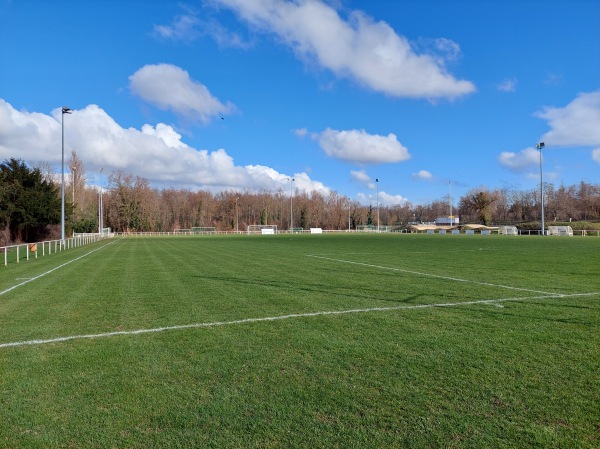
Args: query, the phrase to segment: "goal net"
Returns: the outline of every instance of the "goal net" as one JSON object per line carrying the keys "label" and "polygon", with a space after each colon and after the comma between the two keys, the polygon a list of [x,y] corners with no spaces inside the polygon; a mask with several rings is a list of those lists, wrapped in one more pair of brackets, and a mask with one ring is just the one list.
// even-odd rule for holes
{"label": "goal net", "polygon": [[277,225],[248,225],[247,232],[247,234],[273,235],[278,233],[277,232]]}
{"label": "goal net", "polygon": [[573,231],[571,227],[572,226],[549,226],[548,229],[548,235],[567,236],[573,236]]}
{"label": "goal net", "polygon": [[380,232],[380,233],[389,232],[391,231],[391,227],[389,226],[380,225],[379,228],[375,225],[358,225],[356,228],[358,233],[359,232],[371,232],[375,233]]}
{"label": "goal net", "polygon": [[191,229],[191,233],[194,234],[216,234],[216,227],[192,227]]}
{"label": "goal net", "polygon": [[356,228],[357,232],[377,232],[377,230],[376,226],[370,225],[357,225]]}
{"label": "goal net", "polygon": [[518,235],[518,231],[516,227],[514,226],[500,226],[498,229],[498,234],[501,235]]}

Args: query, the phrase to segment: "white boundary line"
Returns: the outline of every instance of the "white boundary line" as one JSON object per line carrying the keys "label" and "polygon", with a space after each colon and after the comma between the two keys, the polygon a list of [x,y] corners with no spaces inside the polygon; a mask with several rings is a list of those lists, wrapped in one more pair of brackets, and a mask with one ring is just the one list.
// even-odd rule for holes
{"label": "white boundary line", "polygon": [[486,286],[536,293],[553,296],[557,294],[543,291],[529,289],[484,282],[464,279],[421,272],[399,268],[389,267],[365,263],[332,258],[316,255],[306,255],[309,257],[321,259],[336,262],[357,265],[399,272],[434,278],[459,282],[476,284]]}
{"label": "white boundary line", "polygon": [[427,304],[404,306],[366,308],[343,310],[300,313],[267,317],[250,318],[237,320],[179,325],[127,331],[119,331],[93,334],[75,335],[49,339],[20,341],[0,344],[0,348],[40,345],[74,340],[104,338],[118,336],[123,336],[162,332],[164,331],[203,328],[215,327],[263,322],[283,320],[297,318],[350,314],[409,309],[422,309],[444,307],[453,307],[469,305],[490,304],[513,301],[522,301],[534,299],[556,299],[600,295],[600,292],[592,292],[588,293],[546,295],[540,296],[476,300],[457,303],[449,303]]}
{"label": "white boundary line", "polygon": [[104,245],[76,258],[69,261],[60,265],[37,276],[28,279],[22,282],[0,292],[0,296],[1,296],[9,292],[30,282],[34,281],[51,273],[70,264],[83,258],[89,255],[106,247],[107,246],[116,242],[116,240]]}

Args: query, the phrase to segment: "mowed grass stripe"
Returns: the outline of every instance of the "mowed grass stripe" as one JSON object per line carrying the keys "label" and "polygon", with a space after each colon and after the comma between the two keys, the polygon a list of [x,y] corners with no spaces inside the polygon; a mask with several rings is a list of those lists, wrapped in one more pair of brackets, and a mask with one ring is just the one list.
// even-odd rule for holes
{"label": "mowed grass stripe", "polygon": [[168,331],[216,327],[276,321],[298,318],[306,318],[363,313],[384,312],[432,308],[442,308],[489,304],[504,307],[501,303],[531,300],[546,300],[559,298],[565,300],[593,296],[600,296],[600,292],[592,292],[567,295],[562,294],[556,295],[545,294],[541,296],[501,298],[497,299],[485,299],[470,301],[464,301],[456,303],[439,303],[415,305],[407,305],[392,307],[377,307],[360,309],[338,310],[291,314],[266,317],[248,318],[231,321],[185,324],[155,328],[118,331],[96,334],[74,335],[42,340],[32,340],[4,343],[0,343],[0,348],[23,346],[30,346],[71,341],[76,340],[138,335]]}

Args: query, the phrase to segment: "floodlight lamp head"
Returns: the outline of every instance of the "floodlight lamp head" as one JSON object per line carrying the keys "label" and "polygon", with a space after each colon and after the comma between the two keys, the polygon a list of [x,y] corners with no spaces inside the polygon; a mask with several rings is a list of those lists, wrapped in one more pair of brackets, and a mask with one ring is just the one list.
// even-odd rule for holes
{"label": "floodlight lamp head", "polygon": [[544,142],[541,142],[537,144],[536,147],[537,149],[541,149],[545,147],[545,146]]}
{"label": "floodlight lamp head", "polygon": [[72,111],[73,110],[67,107],[62,107],[62,114],[70,114]]}

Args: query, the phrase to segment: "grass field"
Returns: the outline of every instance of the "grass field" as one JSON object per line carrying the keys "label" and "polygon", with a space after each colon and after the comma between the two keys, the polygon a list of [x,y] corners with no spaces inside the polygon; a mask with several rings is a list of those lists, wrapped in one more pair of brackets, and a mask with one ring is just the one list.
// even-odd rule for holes
{"label": "grass field", "polygon": [[58,447],[369,448],[391,447],[522,448],[533,447],[600,448],[600,238],[404,235],[261,236],[138,238],[113,239],[0,269],[0,448]]}

